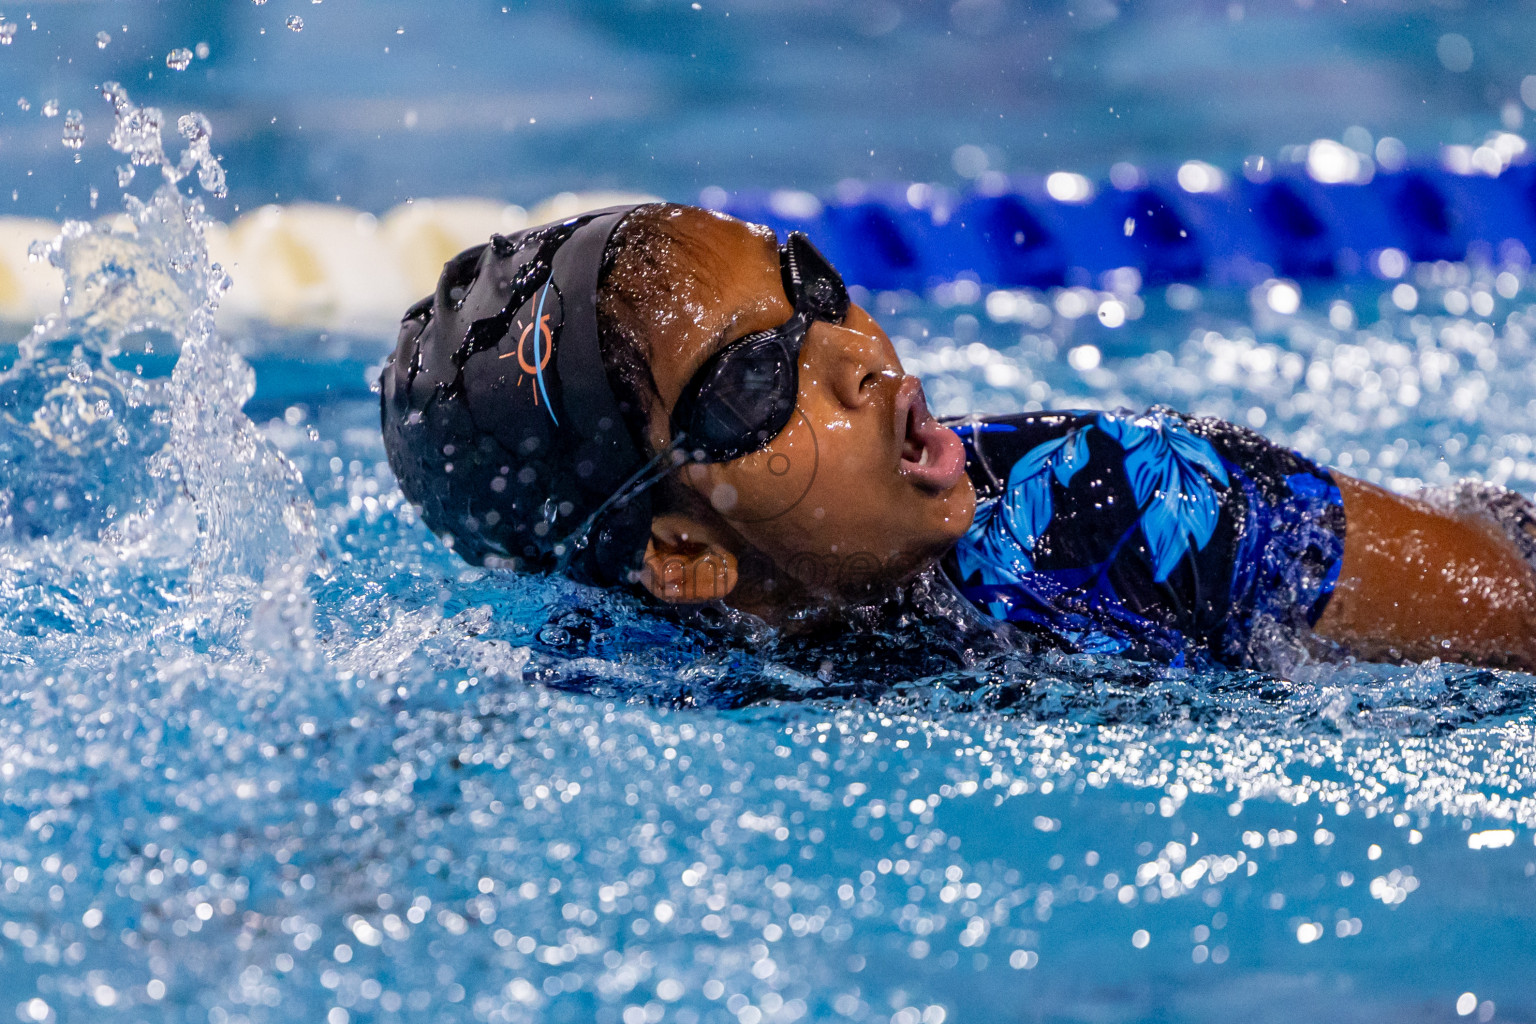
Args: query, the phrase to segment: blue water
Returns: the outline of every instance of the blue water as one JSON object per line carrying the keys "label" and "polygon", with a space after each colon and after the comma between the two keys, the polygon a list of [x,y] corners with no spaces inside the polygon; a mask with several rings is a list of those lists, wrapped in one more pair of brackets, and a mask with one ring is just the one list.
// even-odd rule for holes
{"label": "blue water", "polygon": [[[1522,80],[1536,71],[1536,38],[1526,4],[1364,0],[757,0],[592,0],[419,3],[409,0],[158,1],[129,7],[44,0],[3,12],[19,28],[0,65],[0,167],[16,213],[86,216],[91,187],[110,197],[115,159],[99,145],[108,127],[91,90],[106,78],[124,83],[141,103],[209,114],[231,174],[229,199],[212,207],[223,220],[263,202],[339,201],[377,213],[412,197],[476,194],[526,204],[563,190],[621,186],[693,202],[704,188],[799,188],[826,194],[840,179],[964,184],[954,150],[978,146],[987,168],[1006,172],[1076,170],[1101,179],[1116,160],[1168,166],[1195,157],[1226,168],[1356,126],[1431,156],[1441,144],[1475,144],[1507,117],[1523,119]],[[77,166],[60,146],[62,116],[71,107],[83,111],[87,145]],[[1470,66],[1449,71],[1436,52],[1447,34],[1471,47]],[[166,66],[168,52],[208,46],[179,73]],[[59,100],[57,117],[42,115],[49,98]]]}
{"label": "blue water", "polygon": [[[65,241],[70,313],[4,353],[0,410],[0,1012],[24,1021],[740,1021],[1347,1021],[1536,1020],[1536,677],[1445,665],[1319,664],[1277,645],[1269,672],[1189,672],[1088,657],[995,652],[962,669],[898,672],[906,632],[812,654],[749,623],[680,621],[574,585],[468,568],[430,537],[403,502],[384,461],[371,382],[391,340],[274,330],[224,338],[212,326],[220,280],[200,251],[195,211],[164,193],[139,212],[136,236],[87,231]],[[1304,287],[1298,313],[1276,314],[1263,291],[1122,287],[1139,320],[1104,328],[1077,293],[956,288],[865,296],[942,412],[1167,403],[1249,424],[1349,472],[1402,488],[1478,475],[1531,493],[1536,483],[1536,294],[1527,265],[1410,267],[1406,280]],[[292,11],[275,2],[241,14],[280,23]],[[335,2],[302,10],[312,30]]]}

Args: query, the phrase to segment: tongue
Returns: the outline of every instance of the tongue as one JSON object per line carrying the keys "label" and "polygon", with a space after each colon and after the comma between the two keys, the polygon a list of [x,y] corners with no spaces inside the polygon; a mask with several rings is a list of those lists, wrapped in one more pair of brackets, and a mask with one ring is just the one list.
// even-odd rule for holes
{"label": "tongue", "polygon": [[919,488],[936,493],[947,491],[959,482],[965,471],[964,445],[953,431],[943,426],[929,413],[924,396],[918,392],[907,418],[907,433],[904,440],[900,471]]}

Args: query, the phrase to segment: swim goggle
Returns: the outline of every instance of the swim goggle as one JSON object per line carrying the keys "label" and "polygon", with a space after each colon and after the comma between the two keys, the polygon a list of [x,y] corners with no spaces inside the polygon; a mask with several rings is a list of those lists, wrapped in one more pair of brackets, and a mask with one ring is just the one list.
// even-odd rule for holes
{"label": "swim goggle", "polygon": [[685,386],[671,413],[672,442],[639,470],[564,543],[570,554],[584,545],[591,528],[610,508],[625,502],[686,462],[713,463],[732,460],[766,448],[784,429],[795,411],[798,395],[799,355],[811,325],[817,321],[839,325],[845,320],[850,301],[843,279],[803,232],[794,231],[778,249],[785,295],[795,311],[783,324],[733,340],[707,359]]}
{"label": "swim goggle", "polygon": [[671,418],[673,448],[683,451],[689,461],[713,463],[732,460],[765,448],[788,424],[797,403],[799,354],[812,322],[820,321],[836,325],[844,322],[849,304],[848,292],[839,274],[803,233],[795,231],[779,249],[781,277],[794,313],[782,324],[732,341],[709,358],[691,378],[675,404]]}

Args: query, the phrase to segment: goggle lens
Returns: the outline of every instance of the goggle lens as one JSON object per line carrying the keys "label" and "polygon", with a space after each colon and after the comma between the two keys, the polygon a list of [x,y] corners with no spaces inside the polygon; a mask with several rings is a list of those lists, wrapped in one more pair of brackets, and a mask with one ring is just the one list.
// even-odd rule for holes
{"label": "goggle lens", "polygon": [[718,354],[697,378],[699,387],[686,403],[679,402],[680,411],[686,404],[688,415],[683,423],[683,448],[696,460],[715,462],[737,458],[766,446],[785,427],[794,409],[797,396],[796,359],[777,330],[746,338]]}
{"label": "goggle lens", "polygon": [[793,232],[780,250],[781,275],[795,314],[781,326],[739,339],[713,355],[690,380],[673,411],[673,433],[679,448],[695,461],[718,462],[734,459],[764,448],[784,429],[794,412],[798,390],[798,356],[806,334],[813,320],[841,324],[846,316],[850,300],[842,278],[802,232]]}

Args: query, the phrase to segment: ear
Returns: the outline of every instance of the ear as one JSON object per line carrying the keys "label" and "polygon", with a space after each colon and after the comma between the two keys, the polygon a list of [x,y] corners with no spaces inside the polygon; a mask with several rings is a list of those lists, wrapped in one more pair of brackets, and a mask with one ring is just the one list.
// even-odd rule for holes
{"label": "ear", "polygon": [[713,529],[687,516],[668,514],[654,518],[641,573],[641,583],[657,599],[670,603],[699,603],[725,598],[738,582],[738,563],[735,555]]}

